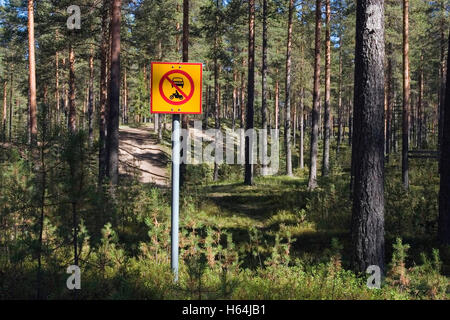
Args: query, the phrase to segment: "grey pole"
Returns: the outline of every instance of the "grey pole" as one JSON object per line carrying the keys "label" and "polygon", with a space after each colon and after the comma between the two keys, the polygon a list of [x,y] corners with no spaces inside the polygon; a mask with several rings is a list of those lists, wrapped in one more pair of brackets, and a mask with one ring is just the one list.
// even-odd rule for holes
{"label": "grey pole", "polygon": [[176,283],[178,281],[179,243],[179,191],[180,163],[180,114],[174,114],[172,121],[172,199],[171,232],[171,266],[174,273],[174,279]]}

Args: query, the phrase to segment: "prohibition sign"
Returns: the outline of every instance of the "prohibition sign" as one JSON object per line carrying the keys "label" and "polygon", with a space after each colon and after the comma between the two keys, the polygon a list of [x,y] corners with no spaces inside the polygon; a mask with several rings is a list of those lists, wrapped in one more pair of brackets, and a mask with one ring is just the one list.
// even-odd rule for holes
{"label": "prohibition sign", "polygon": [[[159,91],[162,98],[168,103],[172,105],[182,105],[188,102],[192,97],[194,93],[194,82],[191,76],[186,72],[182,70],[172,70],[164,74],[160,81],[159,86]],[[163,84],[165,80],[169,81],[170,84],[184,97],[184,101],[178,101],[178,102],[170,100],[165,94],[163,90]],[[173,74],[181,74],[187,78],[189,80],[190,84],[190,90],[189,94],[186,94],[173,80],[169,78],[170,77],[168,76]]]}

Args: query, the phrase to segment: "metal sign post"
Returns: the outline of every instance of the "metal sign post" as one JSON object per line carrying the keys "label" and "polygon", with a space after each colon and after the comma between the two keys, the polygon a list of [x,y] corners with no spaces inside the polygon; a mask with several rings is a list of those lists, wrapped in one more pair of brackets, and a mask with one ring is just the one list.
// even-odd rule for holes
{"label": "metal sign post", "polygon": [[176,283],[178,281],[179,245],[179,190],[180,168],[180,114],[174,114],[172,121],[172,200],[171,223],[171,266],[174,273],[174,279]]}
{"label": "metal sign post", "polygon": [[151,62],[151,96],[150,107],[151,113],[173,114],[172,125],[172,200],[171,223],[171,267],[174,274],[174,281],[178,283],[179,259],[179,203],[181,143],[180,138],[180,114],[202,114],[202,69],[203,65],[200,63],[182,63],[160,62]]}

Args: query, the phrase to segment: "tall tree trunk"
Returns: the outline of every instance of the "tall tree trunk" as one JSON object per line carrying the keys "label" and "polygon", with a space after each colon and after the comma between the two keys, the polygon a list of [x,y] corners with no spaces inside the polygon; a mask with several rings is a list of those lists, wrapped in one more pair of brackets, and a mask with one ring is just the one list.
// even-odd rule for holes
{"label": "tall tree trunk", "polygon": [[[219,76],[218,53],[219,44],[219,40],[220,34],[219,36],[218,31],[216,28],[214,37],[214,92],[215,124],[215,129],[220,131],[220,93]],[[219,167],[217,162],[217,158],[215,158],[214,165],[213,180],[218,182],[219,174]],[[219,17],[216,14],[216,27],[218,26],[218,21]],[[219,10],[219,2],[217,2],[217,10]]]}
{"label": "tall tree trunk", "polygon": [[[65,123],[68,127],[68,122],[69,104],[69,93],[67,83],[68,85],[68,81],[64,81],[63,88],[63,109],[66,122]],[[63,57],[62,61],[63,63],[64,69],[67,69],[68,64],[66,64],[67,59],[65,58],[67,57]]]}
{"label": "tall tree trunk", "polygon": [[292,99],[294,101],[292,102],[293,108],[291,106],[292,114],[292,122],[293,134],[292,132],[293,139],[292,146],[293,144],[295,150],[296,143],[296,139],[298,124],[297,113],[298,107],[296,99],[296,98],[295,94]]}
{"label": "tall tree trunk", "polygon": [[[443,124],[445,115],[444,116],[445,91],[445,35],[446,25],[445,14],[446,8],[443,0],[440,3],[441,12],[440,35],[440,71],[439,69],[440,83],[439,101],[438,112],[438,149],[440,152],[441,148],[442,140],[444,128]],[[439,172],[441,169],[441,162],[439,162]]]}
{"label": "tall tree trunk", "polygon": [[[439,219],[438,232],[440,241],[445,245],[450,245],[450,166],[446,165],[441,165],[440,181],[439,204]],[[445,97],[443,107],[444,118],[441,154],[441,163],[446,164],[450,163],[450,73],[447,68]],[[450,66],[450,33],[449,35],[448,44],[449,50],[447,61],[447,65]]]}
{"label": "tall tree trunk", "polygon": [[[241,157],[242,157],[243,154],[245,159],[245,135],[244,131],[245,127],[245,103],[244,105],[245,97],[245,73],[243,72],[242,71],[241,76],[240,98],[240,128],[242,129],[240,132],[240,141],[239,139],[240,145],[239,143]],[[243,68],[245,65],[245,60],[243,57]],[[241,160],[243,163],[242,158]]]}
{"label": "tall tree trunk", "polygon": [[[305,117],[304,112],[304,91],[305,91],[303,82],[303,78],[302,77],[301,82],[299,106],[299,128],[300,132],[299,153],[299,165],[300,169],[304,169],[304,121]],[[303,73],[304,67],[304,47],[303,43],[301,43],[300,48],[300,53],[301,57],[300,62],[300,73],[304,74]],[[295,142],[294,145],[295,147]]]}
{"label": "tall tree trunk", "polygon": [[241,74],[241,80],[240,101],[241,110],[240,111],[240,121],[241,129],[244,129],[245,127],[245,76],[243,71]]}
{"label": "tall tree trunk", "polygon": [[[211,95],[211,86],[209,85],[208,84],[206,88],[206,92],[205,107],[206,109],[204,113],[202,127],[205,131],[207,128],[208,124],[207,122],[209,118],[210,105]],[[210,75],[210,79],[211,81],[211,77]]]}
{"label": "tall tree trunk", "polygon": [[56,117],[56,121],[58,125],[60,122],[60,101],[59,74],[59,53],[58,50],[55,54],[55,101],[56,107],[55,106]]}
{"label": "tall tree trunk", "polygon": [[34,0],[28,0],[28,50],[29,72],[29,89],[30,99],[29,103],[30,107],[30,129],[31,145],[35,146],[37,142],[37,113],[36,90],[36,74],[35,51],[34,26]]}
{"label": "tall tree trunk", "polygon": [[[153,128],[155,133],[158,133],[158,140],[161,141],[162,137],[162,132],[160,127],[161,121],[161,116],[157,113],[155,113],[154,124]],[[159,39],[158,42],[158,61],[161,61],[162,59],[162,39]],[[151,95],[151,92],[148,93]],[[159,138],[160,136],[161,134],[161,138]]]}
{"label": "tall tree trunk", "polygon": [[[158,133],[158,141],[161,142],[162,138],[162,131],[161,122],[162,118],[161,115],[160,115],[156,113],[154,116],[154,132],[157,133]],[[162,49],[162,41],[160,38],[158,41],[158,60],[161,61],[162,59],[163,54]]]}
{"label": "tall tree trunk", "polygon": [[285,111],[285,137],[286,159],[286,175],[293,176],[292,169],[291,139],[291,58],[292,36],[292,19],[294,8],[294,0],[290,0],[289,3],[288,26],[287,42],[286,59],[286,88]]}
{"label": "tall tree trunk", "polygon": [[300,93],[300,122],[299,120],[300,126],[300,131],[299,160],[299,165],[302,170],[304,167],[304,89],[302,86]]}
{"label": "tall tree trunk", "polygon": [[108,80],[108,70],[107,66],[108,54],[108,45],[109,33],[108,29],[109,11],[109,0],[103,0],[102,11],[102,20],[101,24],[102,32],[102,37],[100,49],[101,70],[100,71],[100,103],[99,114],[100,112],[99,121],[99,186],[103,183],[107,173],[107,166],[106,133],[106,118],[108,95],[108,88],[107,84]]}
{"label": "tall tree trunk", "polygon": [[119,160],[119,125],[120,103],[120,60],[121,40],[120,36],[121,18],[121,6],[122,0],[113,0],[112,6],[111,25],[111,32],[112,36],[111,43],[111,75],[108,120],[107,148],[108,160],[108,174],[112,185],[114,186],[118,184],[119,172],[119,168],[118,164]]}
{"label": "tall tree trunk", "polygon": [[14,65],[11,66],[10,83],[10,89],[9,94],[10,92],[9,102],[10,106],[9,111],[9,141],[11,144],[12,140],[12,134],[13,114],[13,101],[14,81]]}
{"label": "tall tree trunk", "polygon": [[276,77],[275,82],[275,113],[275,129],[279,130],[279,88],[278,73],[278,69],[276,69],[275,76]]}
{"label": "tall tree trunk", "polygon": [[423,54],[421,54],[420,58],[421,64],[420,62],[419,73],[419,80],[418,87],[419,85],[418,108],[418,126],[417,141],[417,145],[420,150],[423,146],[423,139],[422,141],[423,135],[423,96],[424,90],[423,71],[423,67],[424,59]]}
{"label": "tall tree trunk", "polygon": [[397,98],[397,93],[394,89],[395,88],[393,85],[393,101],[392,116],[393,116],[392,123],[393,130],[392,131],[392,140],[393,152],[396,153],[398,152],[398,139],[397,135],[398,129],[398,109],[396,104]]}
{"label": "tall tree trunk", "polygon": [[[254,125],[254,91],[255,81],[254,77],[255,63],[255,0],[249,0],[249,27],[248,50],[248,85],[247,96],[246,129],[247,130],[253,129]],[[251,155],[253,148],[253,141],[250,141],[250,137],[246,136],[245,139],[245,176],[244,183],[247,185],[253,185],[253,166],[250,161],[251,161]]]}
{"label": "tall tree trunk", "polygon": [[[175,47],[176,53],[177,55],[180,51],[180,46],[181,48],[180,42],[180,38],[179,34],[180,30],[180,24],[177,20],[175,28],[176,31],[175,36]],[[177,2],[176,7],[176,14],[179,15],[180,11],[180,7],[179,2]],[[183,0],[183,4],[184,2],[184,0]]]}
{"label": "tall tree trunk", "polygon": [[365,272],[368,266],[377,264],[384,272],[384,118],[384,0],[362,0],[357,2],[356,15],[355,81],[354,94],[354,126],[352,152],[352,165],[354,172],[353,205],[352,212],[352,243],[353,247],[352,264],[353,269],[358,272]]}
{"label": "tall tree trunk", "polygon": [[331,119],[330,115],[331,111],[330,101],[331,87],[331,47],[330,36],[331,32],[330,19],[331,15],[330,0],[326,0],[326,29],[325,52],[325,92],[324,115],[324,134],[323,153],[322,176],[328,176],[330,168],[329,160],[330,156],[330,146],[331,124]]}
{"label": "tall tree trunk", "polygon": [[83,106],[82,115],[78,121],[79,124],[81,122],[82,129],[84,130],[85,128],[85,122],[87,111],[86,109],[88,104],[89,96],[89,78],[86,82],[84,99],[83,100]]}
{"label": "tall tree trunk", "polygon": [[310,167],[308,187],[311,191],[317,187],[317,168],[318,146],[319,115],[320,101],[320,69],[321,29],[321,0],[316,0],[316,5],[315,38],[315,50],[314,79],[313,98],[312,121],[311,143],[310,152]]}
{"label": "tall tree trunk", "polygon": [[403,114],[402,137],[402,181],[404,189],[409,189],[408,160],[409,136],[410,91],[409,64],[409,0],[403,0]]}
{"label": "tall tree trunk", "polygon": [[353,116],[352,105],[350,100],[348,100],[348,120],[349,130],[348,141],[348,145],[350,146],[352,145],[353,131]]}
{"label": "tall tree trunk", "polygon": [[[183,62],[189,62],[189,0],[183,0],[183,28],[182,51],[182,58]],[[186,174],[186,163],[182,162],[180,166],[180,187],[182,188],[184,185]],[[182,114],[181,119],[182,129],[188,130],[188,118],[187,114]],[[183,159],[183,152],[187,152],[184,149],[181,153],[181,159]]]}
{"label": "tall tree trunk", "polygon": [[234,70],[233,75],[233,90],[232,97],[233,101],[232,106],[233,110],[232,111],[232,129],[234,132],[236,125],[236,116],[238,104],[238,90],[237,85],[238,75],[236,70]]}
{"label": "tall tree trunk", "polygon": [[267,138],[267,97],[268,93],[267,80],[268,69],[267,56],[267,49],[268,45],[267,34],[268,30],[267,19],[267,13],[268,7],[267,0],[263,0],[263,23],[262,56],[262,90],[261,97],[262,95],[261,108],[261,117],[262,125],[261,129],[263,132],[262,150],[262,154],[263,158],[261,159],[262,163],[262,176],[267,175],[267,165],[266,161],[265,161],[268,149]]}
{"label": "tall tree trunk", "polygon": [[127,73],[127,69],[125,66],[124,70],[124,74],[123,81],[124,85],[123,100],[123,117],[122,115],[123,120],[123,124],[128,124],[128,86]]}
{"label": "tall tree trunk", "polygon": [[3,139],[5,143],[6,141],[6,137],[7,119],[7,82],[5,79],[3,86]]}
{"label": "tall tree trunk", "polygon": [[[69,45],[69,100],[68,127],[69,131],[72,135],[76,135],[76,120],[75,89],[75,56],[72,42]],[[73,199],[71,205],[72,203],[72,218],[74,259],[74,265],[78,265],[78,221],[77,216],[75,194],[76,194],[75,187],[75,182],[79,168],[78,160],[72,158],[69,162],[72,184],[72,191],[71,191]]]}
{"label": "tall tree trunk", "polygon": [[340,150],[340,146],[342,142],[343,132],[343,119],[342,92],[342,75],[343,71],[342,46],[343,40],[342,42],[343,32],[340,33],[339,46],[339,68],[338,89],[338,125],[337,146],[337,154],[339,154]]}
{"label": "tall tree trunk", "polygon": [[89,71],[90,69],[89,77],[88,108],[88,120],[89,140],[89,146],[92,146],[93,142],[93,116],[94,94],[94,59],[93,50],[91,47],[91,50],[89,60]]}
{"label": "tall tree trunk", "polygon": [[75,94],[75,56],[73,46],[74,45],[70,44],[69,49],[69,117],[68,124],[69,130],[72,134],[75,133],[76,129],[76,117]]}
{"label": "tall tree trunk", "polygon": [[386,107],[386,140],[385,144],[386,162],[389,162],[391,142],[391,138],[392,116],[392,59],[390,55],[391,54],[389,45],[387,62],[386,89],[385,93]]}

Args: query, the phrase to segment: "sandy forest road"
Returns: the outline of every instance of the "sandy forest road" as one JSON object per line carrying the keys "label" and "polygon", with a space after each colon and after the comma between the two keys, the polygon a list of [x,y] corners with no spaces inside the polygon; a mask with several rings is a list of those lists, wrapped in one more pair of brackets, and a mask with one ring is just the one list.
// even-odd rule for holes
{"label": "sandy forest road", "polygon": [[126,175],[135,170],[141,173],[140,181],[143,183],[155,183],[157,186],[164,187],[168,186],[169,178],[167,167],[170,160],[170,156],[165,148],[158,144],[157,140],[151,133],[151,128],[144,127],[140,128],[120,127],[119,136],[120,142],[119,144],[120,174]]}
{"label": "sandy forest road", "polygon": [[[171,147],[165,147],[158,143],[157,139],[153,133],[153,127],[145,127],[133,128],[126,126],[121,126],[119,132],[120,174],[125,175],[129,174],[133,171],[137,170],[141,174],[140,181],[143,183],[154,183],[158,186],[163,187],[168,187],[170,183],[170,167],[168,166],[171,159]],[[205,142],[213,142],[213,137],[206,135],[202,130],[194,129],[194,120],[189,121],[189,130],[191,134],[191,138],[195,137],[200,138]],[[166,123],[167,130],[171,130],[171,123]]]}

